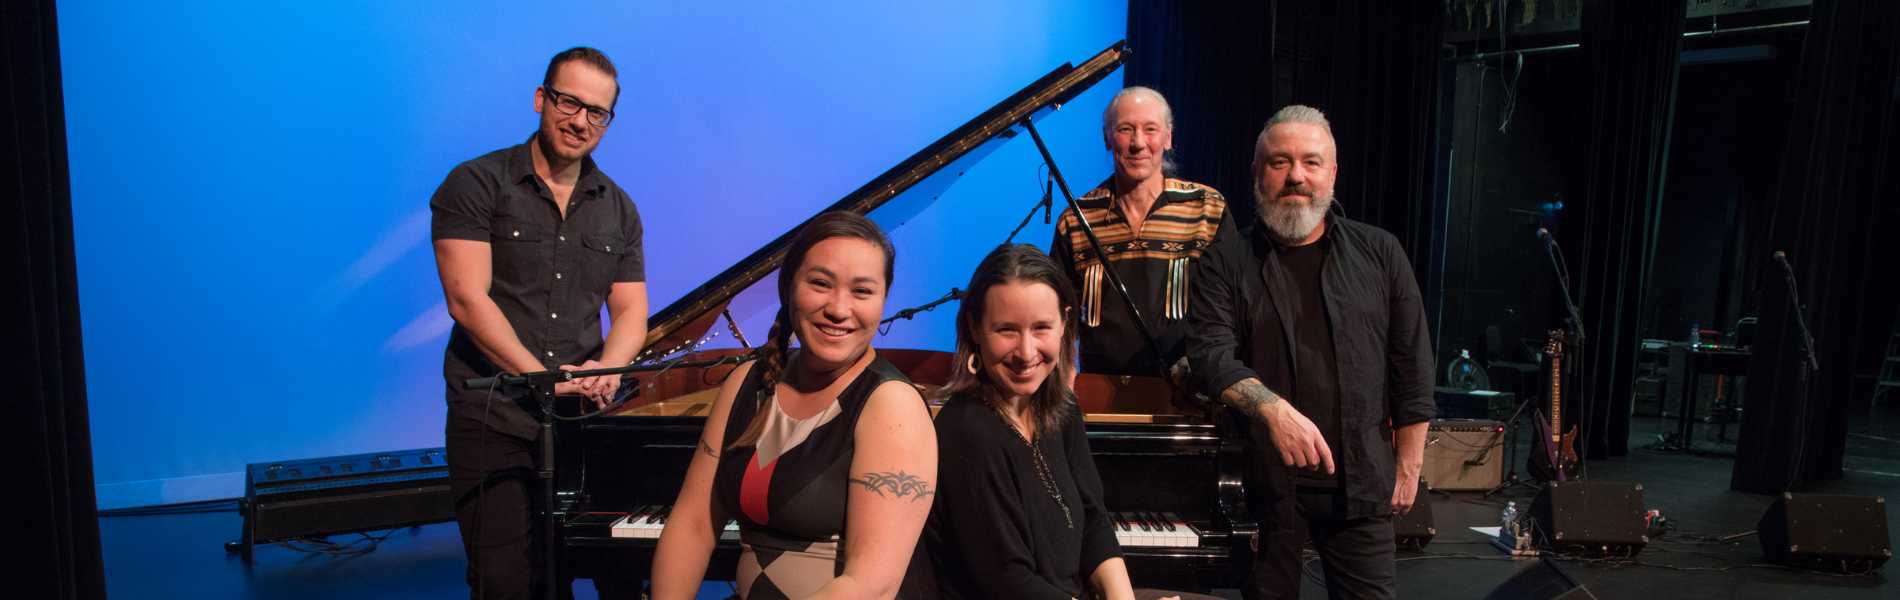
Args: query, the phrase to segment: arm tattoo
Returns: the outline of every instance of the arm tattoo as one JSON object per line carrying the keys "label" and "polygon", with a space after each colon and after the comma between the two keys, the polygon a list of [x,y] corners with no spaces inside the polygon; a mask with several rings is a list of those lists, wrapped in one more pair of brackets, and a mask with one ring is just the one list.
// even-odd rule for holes
{"label": "arm tattoo", "polygon": [[1220,398],[1222,402],[1239,410],[1250,417],[1257,417],[1262,407],[1280,402],[1282,398],[1267,388],[1256,379],[1248,378],[1235,384],[1223,392]]}
{"label": "arm tattoo", "polygon": [[900,471],[895,473],[865,473],[861,479],[848,479],[849,482],[861,485],[880,496],[884,496],[884,490],[889,489],[893,498],[902,498],[908,495],[913,495],[912,502],[929,495],[933,495],[937,492],[930,489],[930,483],[912,475]]}
{"label": "arm tattoo", "polygon": [[720,458],[719,454],[714,451],[706,441],[702,438],[699,442],[699,451],[714,459]]}

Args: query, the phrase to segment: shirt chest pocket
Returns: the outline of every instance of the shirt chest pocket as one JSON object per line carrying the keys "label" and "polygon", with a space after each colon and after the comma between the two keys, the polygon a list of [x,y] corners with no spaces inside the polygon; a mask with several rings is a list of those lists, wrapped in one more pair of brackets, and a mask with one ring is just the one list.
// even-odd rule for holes
{"label": "shirt chest pocket", "polygon": [[543,232],[532,223],[524,220],[503,217],[494,220],[490,231],[491,239],[492,266],[494,277],[501,280],[519,282],[539,269],[546,269],[547,253]]}
{"label": "shirt chest pocket", "polygon": [[632,250],[625,242],[624,237],[616,234],[596,233],[583,235],[579,259],[582,275],[581,282],[589,290],[604,294],[610,291],[622,258]]}

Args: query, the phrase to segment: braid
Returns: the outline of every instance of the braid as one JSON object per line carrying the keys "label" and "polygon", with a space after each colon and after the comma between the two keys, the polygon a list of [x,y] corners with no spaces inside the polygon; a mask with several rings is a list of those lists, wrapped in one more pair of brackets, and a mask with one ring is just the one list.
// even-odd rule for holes
{"label": "braid", "polygon": [[[804,265],[806,254],[821,241],[833,238],[849,238],[865,240],[877,246],[883,253],[886,292],[893,275],[895,252],[888,239],[875,223],[862,215],[846,211],[834,211],[820,214],[797,228],[779,266],[778,275],[779,308],[765,342],[759,349],[760,357],[753,365],[753,369],[761,369],[755,415],[742,434],[727,445],[728,449],[755,446],[764,433],[766,401],[772,396],[789,359],[794,332],[791,295],[796,286],[796,274]],[[735,398],[735,402],[745,401]]]}
{"label": "braid", "polygon": [[[755,410],[753,418],[739,438],[728,444],[727,450],[755,445],[764,433],[766,421],[763,414],[767,406],[767,400],[772,397],[789,354],[792,332],[787,303],[782,304],[768,333],[766,343],[758,350],[760,357],[754,364],[754,369],[761,369]],[[735,402],[744,401],[735,397]]]}

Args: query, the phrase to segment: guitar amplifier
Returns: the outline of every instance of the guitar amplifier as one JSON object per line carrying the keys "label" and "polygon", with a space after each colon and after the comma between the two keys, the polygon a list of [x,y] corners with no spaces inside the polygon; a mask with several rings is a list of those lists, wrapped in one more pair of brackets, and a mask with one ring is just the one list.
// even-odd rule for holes
{"label": "guitar amplifier", "polygon": [[452,521],[455,517],[444,447],[246,465],[246,494],[239,504],[243,518],[241,542],[226,545],[227,550],[239,552],[247,565],[253,561],[255,545],[307,537],[345,534]]}
{"label": "guitar amplifier", "polygon": [[1508,417],[1517,407],[1516,395],[1508,392],[1497,392],[1485,390],[1468,390],[1437,386],[1434,390],[1434,399],[1440,417],[1463,419],[1495,419]]}
{"label": "guitar amplifier", "polygon": [[1422,475],[1433,490],[1454,491],[1487,491],[1497,486],[1502,480],[1505,434],[1504,425],[1498,421],[1454,419],[1438,419],[1429,424]]}

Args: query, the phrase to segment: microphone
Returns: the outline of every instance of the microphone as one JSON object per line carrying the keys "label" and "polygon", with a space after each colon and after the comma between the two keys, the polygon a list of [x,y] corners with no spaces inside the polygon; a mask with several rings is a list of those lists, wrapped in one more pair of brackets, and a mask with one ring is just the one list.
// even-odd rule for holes
{"label": "microphone", "polygon": [[1553,245],[1557,244],[1553,237],[1550,233],[1547,228],[1539,227],[1536,232],[1537,237],[1548,245]]}
{"label": "microphone", "polygon": [[1051,174],[1042,198],[1042,204],[1044,211],[1044,220],[1045,224],[1052,224],[1052,206],[1053,208],[1052,196],[1054,185],[1053,178],[1053,174]]}
{"label": "microphone", "polygon": [[1791,271],[1791,267],[1787,260],[1785,252],[1777,250],[1772,255],[1773,260],[1784,269]]}

